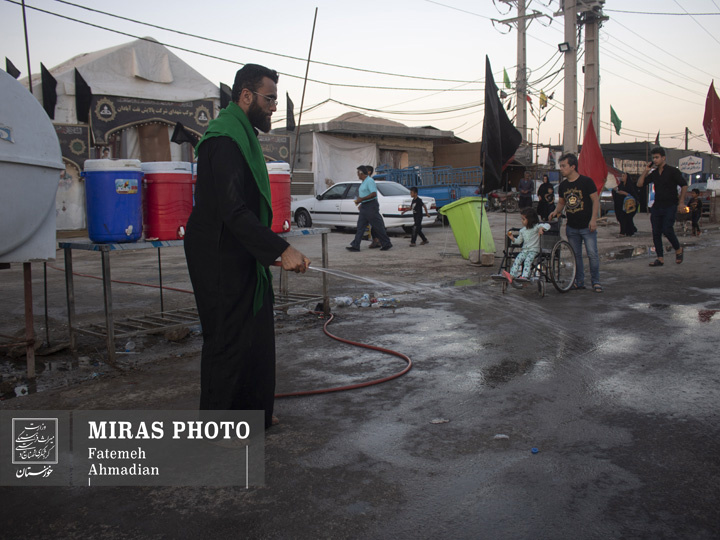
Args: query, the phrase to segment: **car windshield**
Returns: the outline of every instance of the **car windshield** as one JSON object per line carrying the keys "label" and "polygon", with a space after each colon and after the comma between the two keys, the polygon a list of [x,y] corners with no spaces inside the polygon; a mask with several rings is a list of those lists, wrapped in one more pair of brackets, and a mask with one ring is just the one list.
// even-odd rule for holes
{"label": "car windshield", "polygon": [[331,200],[342,199],[347,186],[346,184],[339,184],[332,187],[322,194],[321,198],[324,200]]}
{"label": "car windshield", "polygon": [[410,190],[400,184],[392,183],[377,183],[377,188],[380,193],[384,196],[410,196]]}

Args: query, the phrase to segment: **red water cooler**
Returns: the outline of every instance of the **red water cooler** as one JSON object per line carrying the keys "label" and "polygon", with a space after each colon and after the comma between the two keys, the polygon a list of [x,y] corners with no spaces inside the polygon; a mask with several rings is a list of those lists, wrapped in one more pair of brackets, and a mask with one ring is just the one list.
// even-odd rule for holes
{"label": "red water cooler", "polygon": [[194,181],[192,168],[192,164],[188,162],[148,162],[141,164],[144,175],[145,235],[146,240],[174,240],[184,238],[187,221],[192,210]]}
{"label": "red water cooler", "polygon": [[291,225],[291,181],[290,166],[287,162],[275,161],[266,163],[270,183],[272,207],[273,213],[272,230],[277,233],[289,232]]}

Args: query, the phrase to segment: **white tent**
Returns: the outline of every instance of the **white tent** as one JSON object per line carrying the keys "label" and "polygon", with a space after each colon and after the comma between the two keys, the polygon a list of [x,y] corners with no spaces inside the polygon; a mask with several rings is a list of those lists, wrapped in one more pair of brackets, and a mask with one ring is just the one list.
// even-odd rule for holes
{"label": "white tent", "polygon": [[[49,70],[57,82],[57,101],[54,120],[59,136],[62,129],[83,134],[74,139],[70,136],[79,157],[102,157],[91,147],[96,144],[86,126],[78,125],[76,110],[75,68],[92,90],[93,96],[110,96],[164,102],[185,103],[207,100],[212,104],[207,108],[207,116],[215,116],[219,108],[219,86],[211,82],[158,42],[151,38],[143,38],[118,46],[77,56]],[[86,228],[84,185],[77,167],[68,164],[65,174],[61,175],[56,204],[58,229],[62,230]],[[135,120],[114,128],[118,151],[108,157],[141,159],[141,144],[138,134],[138,126],[143,122]],[[155,114],[145,123],[163,124],[167,126],[167,140],[163,142],[170,147],[170,161],[187,161],[190,149],[168,143],[175,123]],[[33,94],[42,103],[41,74],[35,74],[33,78]]]}
{"label": "white tent", "polygon": [[[219,87],[207,79],[158,42],[148,37],[110,48],[77,56],[49,70],[58,83],[57,88],[58,99],[55,112],[55,123],[76,123],[74,69],[76,68],[91,88],[94,95],[108,95],[178,102],[183,102],[201,99],[213,99],[219,101]],[[39,73],[33,76],[33,91],[38,100],[42,102],[42,91]]]}

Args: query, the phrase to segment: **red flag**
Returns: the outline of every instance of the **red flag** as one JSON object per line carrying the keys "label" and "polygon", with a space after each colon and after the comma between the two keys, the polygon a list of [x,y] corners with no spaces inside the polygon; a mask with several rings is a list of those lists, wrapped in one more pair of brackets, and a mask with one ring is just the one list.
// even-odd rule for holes
{"label": "red flag", "polygon": [[599,195],[601,193],[607,177],[608,171],[600,146],[597,139],[591,115],[589,120],[587,129],[578,160],[578,173],[590,177],[595,184]]}
{"label": "red flag", "polygon": [[711,147],[712,152],[716,153],[720,153],[720,99],[715,91],[714,80],[711,84],[707,95],[705,111],[703,121],[703,125],[707,139]]}

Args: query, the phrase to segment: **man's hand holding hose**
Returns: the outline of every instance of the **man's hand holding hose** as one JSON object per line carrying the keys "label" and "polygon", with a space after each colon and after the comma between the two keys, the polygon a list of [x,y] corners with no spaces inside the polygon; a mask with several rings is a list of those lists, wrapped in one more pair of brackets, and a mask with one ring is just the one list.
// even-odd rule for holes
{"label": "man's hand holding hose", "polygon": [[311,262],[308,258],[292,246],[288,246],[284,252],[281,255],[281,260],[274,265],[281,266],[283,270],[290,271],[297,273],[305,273]]}

